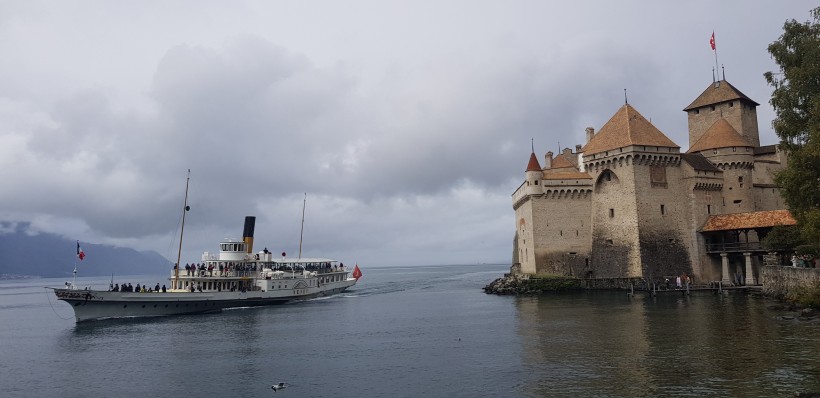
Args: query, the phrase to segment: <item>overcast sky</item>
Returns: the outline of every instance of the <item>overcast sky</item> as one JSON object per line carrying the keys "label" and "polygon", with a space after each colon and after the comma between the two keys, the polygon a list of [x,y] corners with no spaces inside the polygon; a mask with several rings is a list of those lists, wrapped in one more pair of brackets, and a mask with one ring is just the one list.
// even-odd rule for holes
{"label": "overcast sky", "polygon": [[765,48],[780,36],[786,19],[807,20],[815,1],[583,1],[410,1],[52,1],[0,1],[0,209],[1,233],[14,223],[31,222],[30,233],[49,232],[84,241],[154,250],[174,260],[187,168],[191,173],[183,262],[197,261],[202,251],[216,251],[222,238],[241,238],[244,215],[257,215],[256,248],[297,254],[303,198],[307,192],[303,256],[328,257],[365,266],[510,262],[514,229],[511,195],[523,179],[533,137],[539,160],[546,151],[583,144],[585,126],[599,128],[623,105],[625,87],[631,104],[684,150],[688,147],[685,107],[711,83],[715,60],[708,38],[716,31],[718,63],[725,65],[725,78],[757,103],[762,145],[776,143],[764,72],[777,69]]}

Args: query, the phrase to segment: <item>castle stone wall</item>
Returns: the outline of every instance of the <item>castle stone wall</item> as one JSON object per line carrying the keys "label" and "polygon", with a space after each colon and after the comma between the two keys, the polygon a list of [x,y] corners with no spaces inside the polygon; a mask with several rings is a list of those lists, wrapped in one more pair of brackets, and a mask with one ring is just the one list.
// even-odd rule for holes
{"label": "castle stone wall", "polygon": [[689,235],[684,232],[689,230],[687,223],[688,215],[687,196],[683,189],[683,185],[677,182],[682,180],[682,170],[680,166],[680,157],[676,155],[653,156],[639,157],[638,163],[634,166],[637,191],[641,193],[636,198],[638,218],[639,245],[641,254],[641,276],[651,280],[657,280],[665,276],[680,275],[685,272],[692,275],[692,268],[689,253],[693,243]]}
{"label": "castle stone wall", "polygon": [[630,167],[617,167],[612,169],[596,170],[592,173],[596,181],[592,206],[593,227],[592,244],[592,251],[593,277],[598,278],[623,277],[639,277],[641,273],[638,228],[638,220],[634,176]]}
{"label": "castle stone wall", "polygon": [[761,281],[763,285],[764,293],[775,297],[784,298],[787,294],[820,287],[820,269],[814,268],[802,268],[783,266],[763,266]]}
{"label": "castle stone wall", "polygon": [[545,196],[533,199],[534,219],[536,273],[541,274],[582,276],[588,271],[592,231],[590,217],[592,193],[590,187],[556,188],[546,187]]}

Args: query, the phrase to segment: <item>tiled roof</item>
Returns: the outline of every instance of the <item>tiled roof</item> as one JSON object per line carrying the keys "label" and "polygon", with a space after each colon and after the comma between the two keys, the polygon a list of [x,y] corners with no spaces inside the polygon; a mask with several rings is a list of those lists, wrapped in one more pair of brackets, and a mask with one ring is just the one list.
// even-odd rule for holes
{"label": "tiled roof", "polygon": [[686,111],[706,106],[720,103],[737,99],[748,101],[756,106],[760,105],[749,98],[725,80],[721,80],[717,86],[717,88],[715,83],[710,84],[697,99],[683,110]]}
{"label": "tiled roof", "polygon": [[696,170],[714,172],[723,172],[713,164],[701,154],[697,153],[692,154],[686,153],[688,154],[681,154],[682,159],[688,164]]}
{"label": "tiled roof", "polygon": [[711,149],[733,147],[755,147],[749,141],[738,133],[725,119],[721,118],[716,121],[689,149],[686,153],[693,153]]}
{"label": "tiled roof", "polygon": [[588,173],[580,172],[572,162],[563,155],[557,155],[552,161],[550,169],[544,169],[543,176],[543,180],[579,179],[590,179],[592,178]]}
{"label": "tiled roof", "polygon": [[543,180],[548,180],[573,179],[591,179],[592,177],[587,173],[581,172],[576,170],[574,171],[562,171],[550,172],[548,170],[544,172]]}
{"label": "tiled roof", "polygon": [[540,171],[541,167],[535,154],[531,152],[531,154],[527,167],[526,171]]}
{"label": "tiled roof", "polygon": [[679,148],[678,146],[647,120],[629,104],[624,104],[586,145],[583,149],[585,156],[632,145],[640,145]]}
{"label": "tiled roof", "polygon": [[731,230],[748,229],[786,225],[795,225],[796,221],[792,216],[788,210],[775,210],[771,211],[764,211],[718,215],[710,216],[700,232],[722,231]]}
{"label": "tiled roof", "polygon": [[551,169],[566,168],[570,167],[575,168],[575,165],[573,164],[567,159],[563,156],[560,155],[555,157],[552,161],[551,165]]}

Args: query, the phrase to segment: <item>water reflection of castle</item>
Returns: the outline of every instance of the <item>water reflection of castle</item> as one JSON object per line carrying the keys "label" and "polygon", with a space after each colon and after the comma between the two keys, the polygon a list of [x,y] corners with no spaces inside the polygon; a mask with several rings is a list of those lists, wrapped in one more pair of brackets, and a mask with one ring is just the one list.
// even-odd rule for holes
{"label": "water reflection of castle", "polygon": [[623,105],[599,131],[587,127],[587,143],[557,154],[546,152],[543,168],[533,152],[530,157],[523,182],[513,194],[516,228],[513,272],[527,274],[552,274],[591,278],[640,278],[656,280],[685,273],[694,276],[696,282],[717,281],[757,284],[763,252],[759,242],[774,225],[794,224],[774,182],[774,173],[786,165],[786,157],[777,145],[760,146],[756,108],[759,104],[749,98],[724,79],[709,85],[684,111],[688,113],[689,149],[685,152],[629,104]]}
{"label": "water reflection of castle", "polygon": [[526,396],[688,396],[695,392],[713,396],[777,395],[783,387],[760,376],[777,369],[792,366],[797,374],[810,374],[813,370],[811,356],[795,358],[794,353],[818,347],[817,340],[807,342],[797,336],[804,334],[805,330],[785,328],[772,321],[773,314],[766,309],[767,302],[745,294],[718,295],[708,294],[650,296],[638,294],[631,300],[622,292],[607,291],[582,294],[520,296],[516,299],[517,325],[524,367],[533,370],[526,385]]}

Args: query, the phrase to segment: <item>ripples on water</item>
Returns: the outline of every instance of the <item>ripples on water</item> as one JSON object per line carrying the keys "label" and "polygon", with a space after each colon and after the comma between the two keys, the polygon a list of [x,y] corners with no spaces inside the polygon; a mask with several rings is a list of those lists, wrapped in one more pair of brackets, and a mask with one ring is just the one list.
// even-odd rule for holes
{"label": "ripples on water", "polygon": [[[485,295],[480,288],[507,270],[498,264],[465,266],[364,268],[365,276],[355,288],[337,296],[271,307],[230,310],[215,314],[139,319],[111,320],[74,325],[70,306],[54,299],[42,286],[62,286],[63,280],[49,279],[0,282],[0,397],[35,396],[128,396],[132,395],[253,397],[274,396],[270,385],[283,380],[292,386],[275,394],[293,397],[468,397],[489,395],[514,397],[589,396],[631,397],[636,396],[793,396],[795,391],[820,391],[820,323],[776,320],[767,300],[749,295],[673,294],[628,298],[624,292],[604,292],[521,298]],[[128,277],[130,281],[154,285],[160,277]],[[105,288],[109,280],[91,278],[82,282]]]}

